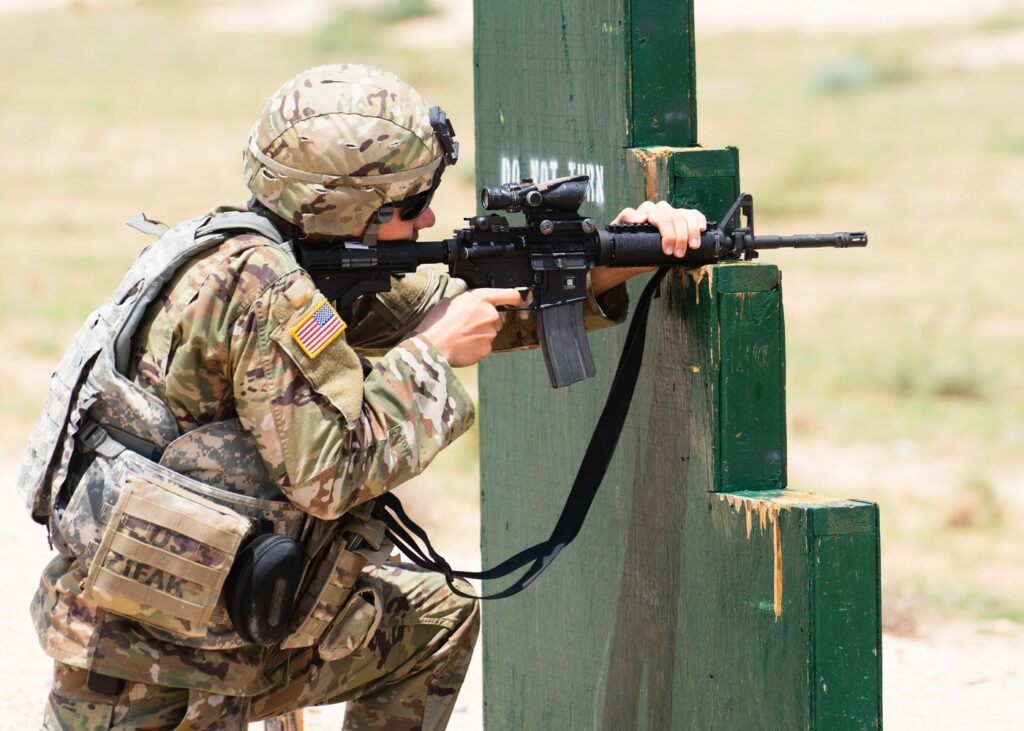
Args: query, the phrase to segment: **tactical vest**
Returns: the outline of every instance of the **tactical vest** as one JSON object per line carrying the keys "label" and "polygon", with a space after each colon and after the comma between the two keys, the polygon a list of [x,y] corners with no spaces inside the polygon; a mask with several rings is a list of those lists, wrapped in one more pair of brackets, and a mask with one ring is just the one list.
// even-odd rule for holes
{"label": "tactical vest", "polygon": [[[256,233],[290,253],[290,248],[270,222],[254,213],[235,212],[189,220],[163,232],[144,219],[134,227],[160,237],[142,251],[111,298],[87,318],[52,376],[49,395],[28,443],[17,486],[34,520],[47,523],[51,539],[61,554],[78,559],[89,570],[85,594],[103,608],[142,622],[156,637],[191,647],[219,649],[241,646],[245,642],[233,629],[220,593],[239,547],[254,533],[271,531],[301,540],[307,557],[296,609],[283,647],[304,647],[320,642],[322,652],[336,657],[359,644],[352,638],[369,636],[377,597],[356,585],[363,566],[380,563],[390,550],[382,523],[371,518],[368,504],[333,522],[314,519],[283,498],[267,472],[254,441],[236,419],[212,423],[182,434],[168,405],[127,378],[132,340],[147,309],[181,266],[203,251],[239,233]],[[333,638],[334,647],[323,647],[324,638]],[[355,593],[366,601],[349,602]]]}

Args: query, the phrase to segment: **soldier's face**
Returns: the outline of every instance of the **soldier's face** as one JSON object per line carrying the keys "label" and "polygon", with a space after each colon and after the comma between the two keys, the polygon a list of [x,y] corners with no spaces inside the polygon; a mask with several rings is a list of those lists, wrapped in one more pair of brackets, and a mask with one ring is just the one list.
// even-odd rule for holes
{"label": "soldier's face", "polygon": [[413,220],[404,220],[396,213],[391,220],[379,227],[377,238],[380,241],[409,240],[417,240],[419,230],[429,228],[435,224],[437,218],[429,206]]}

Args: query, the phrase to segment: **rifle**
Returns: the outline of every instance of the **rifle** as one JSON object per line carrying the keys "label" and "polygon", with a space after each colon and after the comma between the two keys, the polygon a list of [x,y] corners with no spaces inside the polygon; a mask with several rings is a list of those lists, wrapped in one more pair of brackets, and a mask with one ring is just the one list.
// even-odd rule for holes
{"label": "rifle", "polygon": [[[564,507],[548,539],[520,551],[499,564],[479,572],[457,571],[434,549],[425,531],[408,516],[397,497],[389,492],[375,499],[374,515],[385,522],[389,538],[414,564],[443,573],[452,592],[468,598],[495,599],[514,595],[533,582],[580,531],[615,450],[641,367],[650,302],[666,274],[675,266],[700,266],[722,261],[756,258],[761,249],[867,246],[866,232],[778,236],[755,236],[752,196],[742,193],[718,222],[710,221],[697,249],[689,249],[682,259],[663,253],[658,230],[647,224],[615,224],[599,229],[594,220],[578,215],[588,187],[588,176],[573,176],[535,184],[529,181],[483,188],[480,200],[485,211],[524,212],[527,226],[511,227],[506,217],[496,213],[468,218],[469,227],[456,230],[452,238],[434,242],[388,241],[369,246],[352,241],[295,242],[298,259],[324,294],[342,308],[364,293],[388,291],[392,275],[415,271],[420,264],[441,263],[470,287],[528,288],[532,293],[526,308],[536,310],[541,347],[552,387],[564,387],[596,374],[583,322],[587,271],[595,266],[660,266],[645,288],[636,305],[609,393]],[[455,586],[453,578],[497,579],[529,565],[528,569],[506,589],[479,597]]]}
{"label": "rifle", "polygon": [[295,242],[299,261],[328,299],[335,300],[339,310],[363,294],[388,291],[392,275],[415,271],[420,264],[446,264],[451,275],[465,281],[468,287],[529,288],[526,308],[537,311],[539,341],[552,387],[564,387],[595,375],[596,370],[584,327],[583,304],[587,297],[587,271],[595,266],[627,267],[648,266],[700,266],[726,260],[754,259],[762,249],[867,246],[867,235],[863,232],[782,236],[755,236],[753,198],[742,193],[718,222],[710,221],[698,249],[688,249],[683,260],[663,253],[657,228],[644,224],[615,224],[599,229],[594,220],[578,214],[589,184],[588,176],[572,176],[535,184],[529,181],[482,188],[481,199],[483,210],[525,214],[526,226],[511,227],[506,216],[495,213],[468,218],[469,227],[455,230],[452,238],[431,242],[382,241],[371,247],[353,241]]}

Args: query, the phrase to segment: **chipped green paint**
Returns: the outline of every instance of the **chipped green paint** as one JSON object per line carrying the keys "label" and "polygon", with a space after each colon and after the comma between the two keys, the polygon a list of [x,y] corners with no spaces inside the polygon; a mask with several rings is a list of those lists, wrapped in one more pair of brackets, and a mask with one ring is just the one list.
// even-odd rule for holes
{"label": "chipped green paint", "polygon": [[[652,307],[644,369],[617,451],[582,534],[539,581],[517,597],[488,605],[484,614],[485,726],[489,729],[817,729],[877,728],[880,722],[877,508],[783,489],[786,479],[784,318],[779,270],[771,264],[738,263],[687,270],[667,279]],[[475,14],[477,177],[481,183],[584,169],[602,174],[601,196],[595,191],[582,210],[602,222],[645,197],[699,208],[711,218],[721,215],[740,192],[738,151],[697,148],[692,55],[692,3],[645,0],[566,2],[477,0]],[[567,389],[552,390],[537,353],[515,353],[488,360],[480,368],[483,562],[491,566],[522,547],[546,538],[561,508],[610,383],[626,328],[614,328],[590,336],[599,376]],[[643,282],[629,285],[635,299]]]}

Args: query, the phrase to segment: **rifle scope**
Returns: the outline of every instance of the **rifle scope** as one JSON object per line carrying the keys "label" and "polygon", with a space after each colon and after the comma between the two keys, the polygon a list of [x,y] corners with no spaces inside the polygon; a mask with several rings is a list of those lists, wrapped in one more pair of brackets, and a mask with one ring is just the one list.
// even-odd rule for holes
{"label": "rifle scope", "polygon": [[589,176],[577,176],[557,179],[538,184],[525,180],[519,184],[504,184],[497,186],[481,188],[481,205],[486,211],[504,210],[510,212],[516,212],[532,209],[541,209],[553,211],[577,211],[586,196],[589,180]]}

